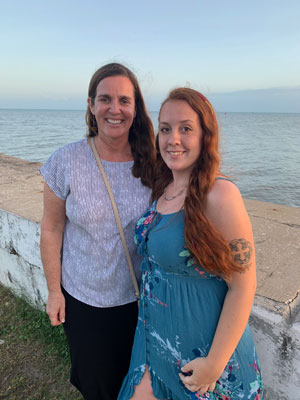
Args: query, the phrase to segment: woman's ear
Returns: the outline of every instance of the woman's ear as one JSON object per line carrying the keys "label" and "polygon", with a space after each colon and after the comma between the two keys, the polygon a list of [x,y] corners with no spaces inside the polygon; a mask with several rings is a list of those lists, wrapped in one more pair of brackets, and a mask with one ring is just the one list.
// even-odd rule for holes
{"label": "woman's ear", "polygon": [[94,105],[92,100],[89,96],[87,99],[87,101],[88,105],[92,114],[94,115]]}

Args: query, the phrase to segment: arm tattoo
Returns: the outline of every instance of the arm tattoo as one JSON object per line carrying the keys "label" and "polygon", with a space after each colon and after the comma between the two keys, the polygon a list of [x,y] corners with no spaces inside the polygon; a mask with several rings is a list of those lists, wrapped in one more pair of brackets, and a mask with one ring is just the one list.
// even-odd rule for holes
{"label": "arm tattoo", "polygon": [[239,238],[241,239],[236,239],[232,240],[229,244],[230,250],[231,248],[233,258],[236,263],[242,265],[240,266],[244,266],[245,270],[249,270],[251,258],[253,253],[253,249],[251,243],[245,239]]}

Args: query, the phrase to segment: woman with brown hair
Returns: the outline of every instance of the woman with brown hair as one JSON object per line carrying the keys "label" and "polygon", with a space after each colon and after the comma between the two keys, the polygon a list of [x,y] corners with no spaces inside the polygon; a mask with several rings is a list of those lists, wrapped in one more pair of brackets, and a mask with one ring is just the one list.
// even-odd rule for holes
{"label": "woman with brown hair", "polygon": [[80,391],[86,400],[115,400],[129,365],[138,309],[130,274],[107,190],[98,168],[91,146],[92,139],[102,163],[115,198],[136,273],[138,277],[141,258],[137,255],[133,239],[134,226],[138,217],[149,205],[155,160],[154,133],[151,120],[147,113],[142,95],[136,78],[130,70],[121,64],[113,63],[100,68],[94,73],[89,86],[86,119],[88,127],[88,137],[78,142],[69,144],[56,151],[42,167],[41,172],[45,180],[44,197],[44,213],[41,226],[41,254],[49,292],[47,310],[52,326],[63,323],[69,345],[71,358],[71,381]]}
{"label": "woman with brown hair", "polygon": [[153,190],[153,204],[136,225],[135,239],[139,253],[144,257],[142,267],[141,303],[130,368],[119,395],[118,400],[167,399],[177,400],[188,399],[235,400],[240,399],[264,399],[259,366],[250,331],[247,324],[256,287],[255,256],[251,225],[240,193],[235,185],[224,177],[219,171],[218,126],[214,110],[208,100],[200,93],[190,88],[180,88],[172,91],[162,105],[159,116],[159,131],[157,141],[159,175]]}

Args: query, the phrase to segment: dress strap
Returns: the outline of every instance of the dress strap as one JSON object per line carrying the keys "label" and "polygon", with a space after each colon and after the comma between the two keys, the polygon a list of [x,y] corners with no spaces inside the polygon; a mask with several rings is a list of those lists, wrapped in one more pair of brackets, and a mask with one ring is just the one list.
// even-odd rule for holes
{"label": "dress strap", "polygon": [[232,183],[233,183],[233,181],[225,177],[224,177],[219,176],[214,179],[216,180],[223,180],[228,181]]}

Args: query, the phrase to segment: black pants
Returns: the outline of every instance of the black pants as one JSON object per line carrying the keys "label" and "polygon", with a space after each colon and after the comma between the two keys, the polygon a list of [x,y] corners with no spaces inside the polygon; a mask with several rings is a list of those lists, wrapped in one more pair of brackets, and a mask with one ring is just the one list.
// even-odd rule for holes
{"label": "black pants", "polygon": [[124,377],[128,371],[135,329],[136,328],[138,308],[136,302],[117,307],[105,308],[99,308],[87,305],[75,299],[63,290],[66,300],[66,320],[64,327],[69,346],[71,358],[71,382],[82,394],[85,400],[116,400]]}

